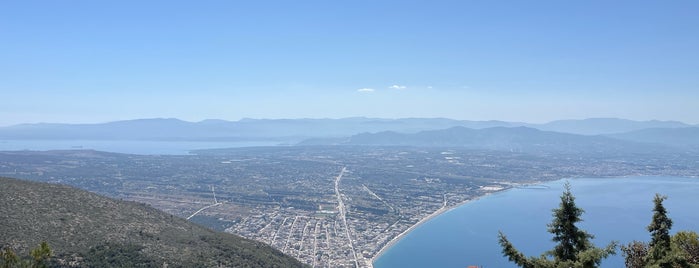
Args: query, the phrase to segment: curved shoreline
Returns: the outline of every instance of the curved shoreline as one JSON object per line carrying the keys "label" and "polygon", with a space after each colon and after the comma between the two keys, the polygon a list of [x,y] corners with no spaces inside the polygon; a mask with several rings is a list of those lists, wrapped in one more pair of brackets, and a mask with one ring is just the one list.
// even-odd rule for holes
{"label": "curved shoreline", "polygon": [[463,205],[494,193],[501,192],[512,188],[504,188],[504,189],[497,191],[478,196],[471,199],[468,199],[451,206],[446,207],[442,207],[416,223],[412,225],[407,229],[399,234],[395,236],[380,249],[370,260],[369,267],[374,268],[374,262],[384,254],[388,250],[398,242],[405,236],[410,232],[430,220],[444,213],[459,207]]}
{"label": "curved shoreline", "polygon": [[[489,195],[498,193],[517,188],[522,189],[529,189],[525,187],[521,187],[522,185],[527,186],[533,186],[540,185],[544,183],[562,180],[569,180],[590,178],[594,177],[583,176],[581,177],[569,177],[552,180],[539,181],[535,181],[528,183],[514,183],[505,188],[493,192],[489,192],[471,199],[465,200],[449,207],[444,207],[439,209],[412,225],[406,230],[395,236],[380,249],[370,260],[368,264],[370,268],[374,268],[374,262],[399,241],[410,232],[430,220],[444,213],[468,203],[472,201],[476,201]],[[607,179],[632,178],[641,177],[639,178],[648,177],[659,177],[656,175],[627,175],[623,176],[596,177],[596,178]],[[699,176],[683,176],[679,178],[688,178],[697,179]]]}
{"label": "curved shoreline", "polygon": [[[555,192],[556,188],[561,186],[561,181],[565,182],[567,180],[580,182],[581,187],[587,195],[600,194],[594,189],[603,183],[612,183],[611,186],[620,185],[630,185],[632,189],[637,189],[648,188],[649,196],[655,192],[655,187],[643,186],[646,185],[657,186],[658,184],[672,186],[670,189],[682,189],[686,183],[697,183],[696,179],[699,178],[699,176],[684,176],[680,177],[674,176],[660,176],[655,175],[651,176],[631,176],[597,177],[583,177],[567,178],[556,180],[541,182],[548,185],[549,192]],[[373,262],[382,256],[391,246],[395,245],[396,241],[392,245],[384,247],[379,252],[372,260],[372,267],[376,267]],[[640,180],[641,187],[639,188],[639,184],[633,183],[628,183],[627,179]],[[685,196],[686,195],[677,195],[683,198],[696,196],[691,192]],[[522,188],[513,187],[507,189],[509,190],[520,189],[528,191],[532,188]],[[541,207],[539,211],[551,211],[547,208]],[[668,184],[668,182],[681,182],[678,185]],[[618,240],[619,238],[606,237],[605,239],[614,240]],[[624,211],[625,207],[612,208],[615,209]],[[621,260],[613,260],[616,262],[620,262],[623,268],[623,259]],[[640,227],[644,227],[645,222],[641,221]],[[687,215],[694,215],[690,209]],[[391,265],[393,260],[391,260],[385,264]],[[631,202],[630,205],[637,204],[640,202]],[[644,234],[642,230],[639,237],[643,237]],[[424,234],[420,234],[419,236],[429,238],[429,236],[424,236]],[[626,240],[630,241],[636,238],[626,238]],[[551,194],[552,199],[555,199],[555,194]],[[414,259],[414,251],[412,256],[406,256]],[[605,235],[616,236],[613,234],[603,234]],[[600,225],[602,229],[605,229],[604,225]],[[646,184],[645,179],[650,179]],[[470,216],[478,215],[476,214],[471,214]],[[478,199],[476,198],[468,202]],[[642,213],[646,213],[644,209]],[[599,207],[605,207],[604,205]],[[609,207],[605,208],[609,210]],[[462,211],[458,211],[457,213]],[[458,224],[457,220],[456,224]],[[392,255],[391,259],[393,259]],[[622,183],[624,184],[617,184]]]}

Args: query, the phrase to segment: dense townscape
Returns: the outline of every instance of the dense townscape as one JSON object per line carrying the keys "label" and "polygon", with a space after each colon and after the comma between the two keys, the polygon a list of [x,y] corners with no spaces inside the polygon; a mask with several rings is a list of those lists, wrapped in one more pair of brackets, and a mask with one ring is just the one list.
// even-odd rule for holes
{"label": "dense townscape", "polygon": [[682,176],[697,174],[697,156],[671,154],[661,155],[610,156],[551,154],[533,154],[451,148],[298,146],[294,147],[263,147],[198,151],[191,155],[130,155],[77,150],[40,152],[20,151],[0,153],[0,175],[25,178],[53,183],[67,184],[116,198],[143,202],[170,213],[216,229],[223,230],[269,244],[313,267],[370,267],[381,250],[420,221],[462,203],[486,194],[522,184],[570,177],[672,174]]}

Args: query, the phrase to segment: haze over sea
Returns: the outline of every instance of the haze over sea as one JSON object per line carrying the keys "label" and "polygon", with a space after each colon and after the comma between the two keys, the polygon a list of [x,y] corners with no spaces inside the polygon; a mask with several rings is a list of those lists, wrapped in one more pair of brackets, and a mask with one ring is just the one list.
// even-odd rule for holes
{"label": "haze over sea", "polygon": [[[558,207],[565,180],[560,180],[529,187],[517,188],[498,193],[473,201],[440,215],[412,231],[375,261],[374,268],[405,267],[465,267],[469,265],[478,265],[484,267],[517,267],[502,256],[497,240],[498,230],[503,231],[514,245],[528,256],[537,256],[552,248],[551,234],[546,231],[546,225],[552,220],[551,209]],[[580,227],[595,236],[594,243],[598,246],[604,246],[614,239],[624,245],[633,240],[648,241],[651,237],[645,228],[651,222],[652,211],[652,199],[655,193],[660,193],[669,197],[664,203],[674,223],[672,233],[682,230],[699,230],[699,215],[694,204],[699,204],[699,178],[658,177],[628,177],[624,178],[582,178],[570,180],[577,205],[585,210]],[[602,267],[624,267],[623,257],[619,253],[602,262]]]}
{"label": "haze over sea", "polygon": [[278,141],[245,141],[225,142],[203,141],[153,141],[131,140],[0,140],[0,151],[9,151],[30,150],[34,151],[57,150],[93,150],[117,153],[149,155],[188,155],[192,150],[223,148],[252,147],[257,146],[273,146],[281,143]]}

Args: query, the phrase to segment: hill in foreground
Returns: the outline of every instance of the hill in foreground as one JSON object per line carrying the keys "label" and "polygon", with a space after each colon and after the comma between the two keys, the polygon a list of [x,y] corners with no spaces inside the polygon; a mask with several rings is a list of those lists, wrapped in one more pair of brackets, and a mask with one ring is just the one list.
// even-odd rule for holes
{"label": "hill in foreground", "polygon": [[0,177],[0,247],[10,246],[21,255],[25,255],[42,241],[47,241],[55,253],[53,264],[75,262],[81,267],[303,267],[301,263],[264,244],[229,234],[216,232],[140,203],[116,200],[67,186],[33,182]]}

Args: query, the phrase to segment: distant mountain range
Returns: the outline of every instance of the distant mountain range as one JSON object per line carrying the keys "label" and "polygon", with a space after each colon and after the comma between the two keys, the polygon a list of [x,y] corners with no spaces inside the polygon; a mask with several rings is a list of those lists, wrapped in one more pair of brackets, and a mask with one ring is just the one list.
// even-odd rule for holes
{"label": "distant mountain range", "polygon": [[440,118],[419,118],[385,119],[357,117],[338,119],[245,119],[239,121],[209,120],[190,122],[174,119],[145,119],[121,121],[99,124],[28,124],[5,127],[0,127],[0,140],[125,140],[188,141],[262,141],[293,145],[359,145],[452,146],[498,150],[549,151],[621,151],[658,150],[660,145],[677,149],[699,149],[699,127],[675,121],[638,121],[610,118],[601,118],[578,120],[563,120],[542,124],[496,121],[469,121]]}
{"label": "distant mountain range", "polygon": [[54,261],[78,262],[76,267],[306,267],[298,261],[263,243],[242,238],[231,234],[216,232],[143,204],[116,200],[67,186],[27,181],[0,177],[0,247],[8,246],[24,256],[28,255],[27,249],[36,247],[41,241],[46,241],[55,253]]}
{"label": "distant mountain range", "polygon": [[676,121],[659,121],[655,120],[649,121],[637,121],[613,118],[590,118],[592,119],[574,120],[563,120],[553,121],[545,124],[533,125],[529,125],[527,126],[542,130],[559,132],[586,135],[591,135],[610,134],[627,132],[651,128],[673,128],[696,127],[696,126],[691,125]]}
{"label": "distant mountain range", "polygon": [[429,147],[461,147],[479,149],[520,152],[590,153],[633,153],[664,152],[676,150],[666,146],[655,144],[650,144],[624,140],[599,135],[593,136],[545,131],[527,127],[499,127],[480,129],[471,129],[463,127],[454,127],[450,129],[426,131],[415,133],[399,133],[390,131],[375,133],[364,133],[341,139],[312,139],[302,142],[301,145],[341,145],[364,146],[406,146]]}
{"label": "distant mountain range", "polygon": [[0,127],[0,139],[101,139],[152,140],[251,140],[269,139],[298,141],[310,137],[336,137],[347,136],[365,132],[393,131],[404,132],[416,132],[426,130],[441,129],[456,126],[465,126],[475,128],[481,128],[499,126],[509,126],[513,123],[494,121],[461,121],[437,118],[433,119],[420,119],[416,118],[400,119],[359,118],[326,119],[245,119],[238,121],[212,120],[206,120],[198,122],[188,122],[176,119],[142,119],[96,124],[27,124],[4,127]]}
{"label": "distant mountain range", "polygon": [[699,147],[699,127],[688,127],[686,128],[652,128],[644,129],[623,133],[613,134],[608,136],[620,139],[639,142],[649,143],[664,144],[679,147]]}
{"label": "distant mountain range", "polygon": [[96,124],[27,124],[4,127],[0,127],[0,139],[48,139],[135,140],[203,140],[209,141],[266,140],[276,140],[288,142],[294,142],[312,138],[347,137],[361,133],[373,133],[387,131],[403,133],[415,133],[423,131],[445,129],[458,126],[474,129],[480,129],[496,127],[516,127],[523,126],[548,131],[586,135],[614,134],[653,128],[674,128],[697,127],[676,121],[638,121],[610,118],[602,118],[578,120],[563,120],[542,124],[531,124],[518,122],[457,120],[441,118],[417,118],[387,119],[356,117],[339,119],[244,119],[239,121],[207,120],[196,122],[189,122],[176,119],[142,119]]}

